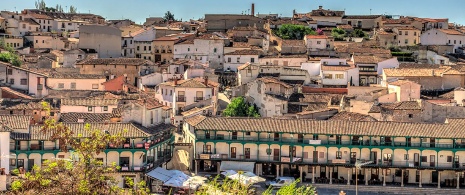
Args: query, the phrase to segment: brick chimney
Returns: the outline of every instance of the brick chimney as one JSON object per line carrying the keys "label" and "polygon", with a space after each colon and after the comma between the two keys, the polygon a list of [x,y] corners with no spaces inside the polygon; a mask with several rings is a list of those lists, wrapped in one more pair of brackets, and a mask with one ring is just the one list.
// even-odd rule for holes
{"label": "brick chimney", "polygon": [[255,9],[254,3],[252,3],[251,8],[251,15],[254,16],[254,7]]}
{"label": "brick chimney", "polygon": [[204,78],[204,82],[205,86],[208,86],[208,76],[205,76]]}

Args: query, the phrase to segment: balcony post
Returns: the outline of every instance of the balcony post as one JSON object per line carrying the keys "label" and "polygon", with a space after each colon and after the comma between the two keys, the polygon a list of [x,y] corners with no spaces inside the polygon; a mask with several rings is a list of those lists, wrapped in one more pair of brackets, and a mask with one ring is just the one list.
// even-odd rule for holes
{"label": "balcony post", "polygon": [[419,170],[419,187],[422,188],[422,172],[423,171]]}
{"label": "balcony post", "polygon": [[312,166],[312,182],[314,185],[315,181],[315,166]]}
{"label": "balcony post", "polygon": [[303,172],[302,174],[303,168],[302,170],[302,165],[299,166],[300,170],[300,182],[301,184],[304,178],[303,177]]}
{"label": "balcony post", "polygon": [[198,160],[195,160],[195,165],[194,163],[195,168],[194,166],[196,176],[198,173]]}
{"label": "balcony post", "polygon": [[[365,180],[365,185],[368,185],[368,169],[365,169],[365,178],[364,176]],[[357,168],[356,171],[358,171]],[[371,180],[371,175],[370,178]]]}
{"label": "balcony post", "polygon": [[351,169],[348,169],[347,176],[347,185],[350,185],[350,173]]}
{"label": "balcony post", "polygon": [[279,173],[280,165],[276,165],[276,173],[277,177],[279,177]]}
{"label": "balcony post", "polygon": [[387,170],[386,169],[382,169],[383,171],[383,186],[386,186],[386,176]]}
{"label": "balcony post", "polygon": [[132,152],[132,160],[131,167],[131,171],[134,170],[134,152]]}
{"label": "balcony post", "polygon": [[441,187],[440,185],[441,181],[441,172],[438,171],[438,189],[442,188]]}
{"label": "balcony post", "polygon": [[217,162],[217,174],[220,174],[220,167],[221,163],[219,162]]}
{"label": "balcony post", "polygon": [[329,176],[330,180],[329,178],[329,184],[332,184],[332,168],[334,167],[328,167],[329,169]]}
{"label": "balcony post", "polygon": [[460,172],[457,172],[457,189],[460,189]]}

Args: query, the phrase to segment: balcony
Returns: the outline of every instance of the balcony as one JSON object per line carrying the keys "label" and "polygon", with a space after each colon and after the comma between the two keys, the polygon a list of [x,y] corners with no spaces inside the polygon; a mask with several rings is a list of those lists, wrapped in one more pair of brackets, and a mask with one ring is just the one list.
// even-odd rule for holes
{"label": "balcony", "polygon": [[201,97],[194,97],[194,102],[197,102],[205,100],[207,98]]}
{"label": "balcony", "polygon": [[219,134],[215,135],[209,135],[201,134],[196,136],[199,141],[206,140],[223,140],[226,142],[272,142],[274,143],[279,142],[284,144],[289,143],[289,144],[310,145],[335,146],[367,147],[388,148],[394,147],[405,148],[437,148],[444,149],[465,148],[465,143],[447,144],[443,144],[427,142],[410,142],[388,141],[367,140],[363,141],[351,140],[336,140],[332,138],[328,140],[317,140],[297,138],[297,135],[293,138],[271,137],[262,138],[246,136],[224,135]]}
{"label": "balcony", "polygon": [[177,102],[186,102],[186,97],[184,96],[177,96],[176,99]]}

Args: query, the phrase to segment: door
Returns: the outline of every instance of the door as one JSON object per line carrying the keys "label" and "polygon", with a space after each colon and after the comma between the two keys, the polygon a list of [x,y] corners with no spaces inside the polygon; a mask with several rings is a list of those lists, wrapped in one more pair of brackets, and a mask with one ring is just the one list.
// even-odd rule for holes
{"label": "door", "polygon": [[355,164],[356,162],[356,154],[358,153],[354,152],[351,152],[350,155],[350,162],[351,164]]}
{"label": "door", "polygon": [[321,166],[320,169],[320,177],[325,178],[326,178],[326,167]]}
{"label": "door", "polygon": [[420,161],[419,157],[419,153],[414,153],[414,166],[419,166],[420,165],[419,161]]}
{"label": "door", "polygon": [[313,163],[318,163],[318,151],[313,151]]}
{"label": "door", "polygon": [[360,137],[359,139],[359,136],[353,136],[352,139],[352,145],[359,145],[360,142],[359,141]]}
{"label": "door", "polygon": [[411,138],[409,136],[407,139],[407,147],[410,147],[411,145]]}
{"label": "door", "polygon": [[303,134],[298,134],[298,141],[299,143],[303,143],[303,136],[304,138]]}
{"label": "door", "polygon": [[160,54],[156,54],[155,57],[155,62],[160,62],[161,60],[161,55]]}
{"label": "door", "polygon": [[332,178],[334,179],[338,179],[338,167],[337,166],[335,167],[328,167],[332,169]]}
{"label": "door", "polygon": [[377,152],[372,151],[371,153],[370,151],[370,160],[373,161],[373,164],[378,164],[377,159]]}
{"label": "door", "polygon": [[438,171],[432,171],[432,183],[438,183]]}
{"label": "door", "polygon": [[231,158],[234,158],[232,159],[236,158],[236,147],[231,147],[230,152]]}
{"label": "door", "polygon": [[430,138],[430,147],[435,147],[435,138]]}
{"label": "door", "polygon": [[205,138],[208,139],[210,139],[210,132],[208,130],[205,134]]}
{"label": "door", "polygon": [[237,140],[237,132],[232,132],[232,140]]}
{"label": "door", "polygon": [[379,169],[377,168],[372,168],[371,171],[371,179],[379,179]]}
{"label": "door", "polygon": [[454,156],[454,167],[452,168],[459,168],[460,167],[459,162],[459,156]]}
{"label": "door", "polygon": [[404,170],[403,173],[404,171],[403,177],[404,185],[408,183],[409,171],[410,170]]}
{"label": "door", "polygon": [[420,171],[418,170],[416,170],[416,173],[415,182],[417,182],[418,184],[420,176]]}
{"label": "door", "polygon": [[32,170],[33,166],[35,165],[34,160],[35,159],[28,159],[28,168],[27,166],[28,170]]}
{"label": "door", "polygon": [[245,151],[245,159],[250,159],[250,148],[245,148],[244,153]]}
{"label": "door", "polygon": [[279,158],[280,150],[278,149],[274,149],[273,152],[273,160],[275,161],[279,161],[280,159]]}
{"label": "door", "polygon": [[430,165],[431,167],[435,167],[435,155],[430,155]]}
{"label": "door", "polygon": [[341,136],[337,135],[336,136],[336,145],[340,145],[341,143]]}

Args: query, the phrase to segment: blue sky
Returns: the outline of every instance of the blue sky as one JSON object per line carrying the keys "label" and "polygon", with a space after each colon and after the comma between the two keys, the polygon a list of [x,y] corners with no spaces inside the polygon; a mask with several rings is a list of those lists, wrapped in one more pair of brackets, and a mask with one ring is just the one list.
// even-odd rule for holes
{"label": "blue sky", "polygon": [[[241,14],[241,12],[250,9],[251,3],[254,2],[256,13],[277,13],[283,16],[291,16],[293,8],[298,12],[307,12],[317,8],[321,4],[325,9],[340,10],[345,10],[348,15],[357,15],[370,14],[370,8],[372,14],[402,15],[423,17],[440,18],[449,18],[449,22],[454,22],[465,25],[465,2],[462,0],[447,0],[443,1],[431,0],[254,0],[169,0],[165,1],[157,0],[46,0],[47,5],[53,7],[57,4],[61,4],[63,7],[73,5],[77,7],[79,12],[90,12],[101,15],[107,19],[119,19],[124,18],[130,19],[138,23],[145,21],[145,18],[151,16],[163,16],[166,11],[170,10],[175,16],[175,18],[185,20],[203,17],[205,13],[218,13]],[[0,10],[21,10],[27,8],[35,8],[34,0],[0,0]]]}

